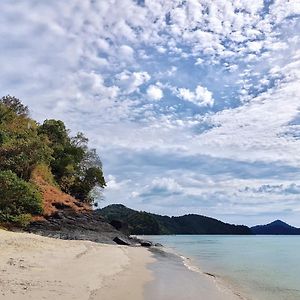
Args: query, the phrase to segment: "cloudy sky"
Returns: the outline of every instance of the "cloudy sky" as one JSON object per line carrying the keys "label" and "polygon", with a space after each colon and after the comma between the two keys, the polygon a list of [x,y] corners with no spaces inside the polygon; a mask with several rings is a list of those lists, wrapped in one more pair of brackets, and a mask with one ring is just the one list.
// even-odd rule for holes
{"label": "cloudy sky", "polygon": [[50,1],[28,0],[0,0],[0,88],[2,95],[10,94],[18,97],[31,108],[31,115],[40,121],[49,118],[62,119],[73,132],[82,131],[89,137],[91,146],[97,149],[101,156],[108,185],[102,205],[113,203],[122,203],[133,208],[164,214],[177,215],[194,212],[219,218],[225,221],[250,225],[267,222],[280,218],[300,227],[300,0],[122,0],[54,0]]}

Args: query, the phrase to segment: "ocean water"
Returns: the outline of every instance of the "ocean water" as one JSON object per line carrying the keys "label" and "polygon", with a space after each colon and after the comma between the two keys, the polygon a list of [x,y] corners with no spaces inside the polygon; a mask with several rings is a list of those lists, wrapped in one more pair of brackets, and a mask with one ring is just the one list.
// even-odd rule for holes
{"label": "ocean water", "polygon": [[201,271],[214,274],[218,280],[243,296],[243,298],[253,300],[300,300],[300,236],[234,236],[202,235],[171,235],[169,236],[147,236],[146,238],[154,242],[160,243],[176,252],[186,257],[190,258],[189,263],[200,269]]}

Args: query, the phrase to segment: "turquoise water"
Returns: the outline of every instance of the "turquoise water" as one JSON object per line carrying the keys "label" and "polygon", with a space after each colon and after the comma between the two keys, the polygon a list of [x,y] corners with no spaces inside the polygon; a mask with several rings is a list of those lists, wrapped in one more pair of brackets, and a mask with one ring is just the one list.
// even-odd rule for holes
{"label": "turquoise water", "polygon": [[240,293],[247,299],[260,300],[300,300],[300,236],[222,236],[200,235],[185,235],[173,236],[146,236],[149,240],[160,243],[167,247],[172,249],[181,254],[192,259],[192,263],[200,268],[204,272],[212,273],[218,277],[221,281]]}

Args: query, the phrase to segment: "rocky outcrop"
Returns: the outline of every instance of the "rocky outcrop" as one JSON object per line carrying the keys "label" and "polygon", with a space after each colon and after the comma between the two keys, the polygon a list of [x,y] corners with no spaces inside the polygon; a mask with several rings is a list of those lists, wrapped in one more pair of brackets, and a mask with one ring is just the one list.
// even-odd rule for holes
{"label": "rocky outcrop", "polygon": [[38,220],[31,223],[26,230],[29,232],[39,234],[45,236],[73,240],[89,240],[95,242],[114,244],[120,244],[116,241],[122,240],[124,244],[133,245],[137,242],[131,239],[120,231],[116,230],[113,226],[106,222],[100,214],[94,211],[86,212],[75,212],[71,209],[63,209],[48,217],[43,220]]}

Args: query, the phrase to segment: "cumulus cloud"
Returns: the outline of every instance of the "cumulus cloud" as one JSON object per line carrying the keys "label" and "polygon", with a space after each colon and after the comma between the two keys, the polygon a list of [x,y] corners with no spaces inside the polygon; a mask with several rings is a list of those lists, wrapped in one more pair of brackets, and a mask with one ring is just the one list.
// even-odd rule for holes
{"label": "cumulus cloud", "polygon": [[214,100],[212,94],[206,87],[202,87],[201,85],[198,85],[195,90],[196,91],[190,91],[189,89],[185,88],[179,88],[178,91],[178,95],[181,99],[192,102],[197,105],[202,106],[211,106],[214,104]]}
{"label": "cumulus cloud", "polygon": [[134,57],[134,51],[131,47],[126,45],[122,45],[119,49],[119,53],[118,53],[120,58],[123,59],[130,61],[132,61]]}
{"label": "cumulus cloud", "polygon": [[155,100],[159,100],[163,98],[163,93],[162,89],[155,85],[150,85],[147,90],[147,94],[150,99]]}
{"label": "cumulus cloud", "polygon": [[151,76],[146,72],[137,72],[123,71],[123,72],[116,75],[117,83],[120,87],[122,87],[124,91],[128,94],[132,93],[138,90],[139,87],[145,83],[150,80]]}

